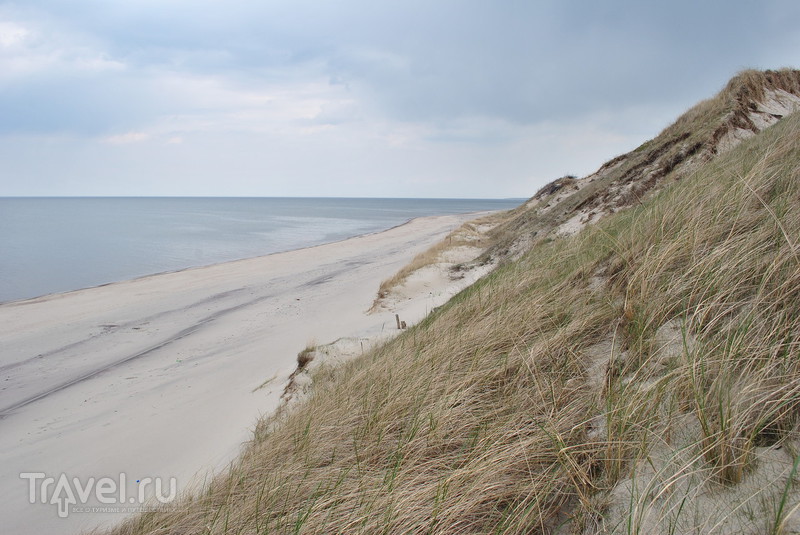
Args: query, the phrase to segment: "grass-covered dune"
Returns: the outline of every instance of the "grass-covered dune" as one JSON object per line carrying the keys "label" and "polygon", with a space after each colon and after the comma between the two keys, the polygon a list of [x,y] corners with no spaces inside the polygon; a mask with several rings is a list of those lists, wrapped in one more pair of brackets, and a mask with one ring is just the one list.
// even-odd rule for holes
{"label": "grass-covered dune", "polygon": [[797,468],[800,457],[800,249],[800,114],[793,114],[726,151],[699,163],[679,181],[666,182],[658,193],[569,237],[539,240],[530,251],[500,267],[387,345],[344,365],[317,370],[313,393],[298,405],[260,423],[251,443],[233,469],[173,510],[142,514],[114,530],[116,534],[214,533],[791,533],[800,526]]}
{"label": "grass-covered dune", "polygon": [[756,134],[789,113],[800,103],[800,70],[782,69],[775,71],[745,70],[734,77],[714,96],[695,105],[653,139],[647,141],[632,151],[608,161],[593,174],[581,180],[568,176],[557,180],[540,189],[530,201],[515,211],[494,233],[495,243],[489,253],[503,255],[518,248],[519,243],[526,244],[547,238],[573,223],[594,222],[606,215],[637,205],[674,180],[681,180],[719,155],[736,146],[740,141]]}

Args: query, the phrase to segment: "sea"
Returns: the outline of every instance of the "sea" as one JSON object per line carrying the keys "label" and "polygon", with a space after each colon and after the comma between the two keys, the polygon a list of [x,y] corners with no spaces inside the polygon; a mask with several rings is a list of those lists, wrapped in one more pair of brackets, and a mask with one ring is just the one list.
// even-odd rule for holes
{"label": "sea", "polygon": [[27,197],[23,198],[0,198],[0,303],[86,288],[143,276],[259,256],[333,242],[359,235],[377,232],[402,224],[416,217],[511,209],[522,203],[522,199],[267,198],[152,197]]}

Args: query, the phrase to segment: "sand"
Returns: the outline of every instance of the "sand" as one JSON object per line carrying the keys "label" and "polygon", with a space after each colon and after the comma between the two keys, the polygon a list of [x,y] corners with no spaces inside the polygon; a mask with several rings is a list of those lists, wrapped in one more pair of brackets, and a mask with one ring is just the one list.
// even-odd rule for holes
{"label": "sand", "polygon": [[[309,342],[328,343],[343,337],[374,340],[396,334],[395,312],[411,326],[452,293],[430,285],[422,292],[379,312],[368,313],[380,282],[473,215],[421,218],[387,231],[312,248],[147,277],[89,289],[0,305],[0,516],[4,533],[73,533],[122,520],[140,504],[99,504],[94,493],[86,505],[79,498],[65,518],[59,518],[57,503],[29,503],[29,479],[20,478],[21,472],[38,472],[57,479],[47,494],[49,500],[62,473],[85,486],[89,477],[119,479],[125,473],[126,488],[136,490],[136,478],[176,478],[179,493],[195,488],[213,472],[224,469],[249,438],[258,416],[274,411],[299,353]],[[85,511],[98,506],[122,510],[118,512]],[[34,492],[41,497],[37,479]]]}

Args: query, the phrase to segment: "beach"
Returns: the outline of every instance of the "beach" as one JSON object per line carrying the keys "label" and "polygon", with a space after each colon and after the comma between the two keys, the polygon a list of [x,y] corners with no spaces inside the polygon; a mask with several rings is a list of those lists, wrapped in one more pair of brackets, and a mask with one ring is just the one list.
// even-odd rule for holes
{"label": "beach", "polygon": [[379,283],[475,214],[419,218],[386,231],[305,249],[150,276],[103,286],[0,305],[0,515],[7,533],[73,533],[122,520],[131,512],[92,512],[78,500],[66,518],[60,518],[55,503],[29,503],[34,487],[32,473],[58,479],[62,473],[83,483],[91,477],[133,481],[146,478],[176,478],[179,493],[195,489],[214,472],[225,469],[248,440],[258,417],[275,410],[299,352],[309,344],[326,344],[343,337],[373,341],[396,334],[395,312],[410,325],[450,297],[442,288],[430,288],[390,310],[370,311]]}

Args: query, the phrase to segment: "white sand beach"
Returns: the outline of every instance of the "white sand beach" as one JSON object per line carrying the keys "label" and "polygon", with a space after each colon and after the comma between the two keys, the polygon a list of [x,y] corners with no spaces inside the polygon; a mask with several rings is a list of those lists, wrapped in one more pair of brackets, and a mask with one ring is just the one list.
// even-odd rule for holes
{"label": "white sand beach", "polygon": [[29,480],[20,477],[21,472],[38,472],[57,479],[63,473],[84,483],[89,477],[118,479],[121,472],[130,481],[144,477],[177,478],[179,492],[197,486],[211,471],[224,469],[247,441],[258,416],[275,410],[298,353],[310,342],[327,343],[344,336],[369,338],[396,333],[395,312],[411,325],[448,297],[433,287],[395,308],[368,314],[379,283],[473,215],[420,218],[384,232],[317,247],[137,279],[89,289],[0,305],[0,515],[3,533],[25,534],[72,533],[123,520],[125,513],[84,512],[74,506],[66,518],[59,518],[56,504],[29,503]]}

